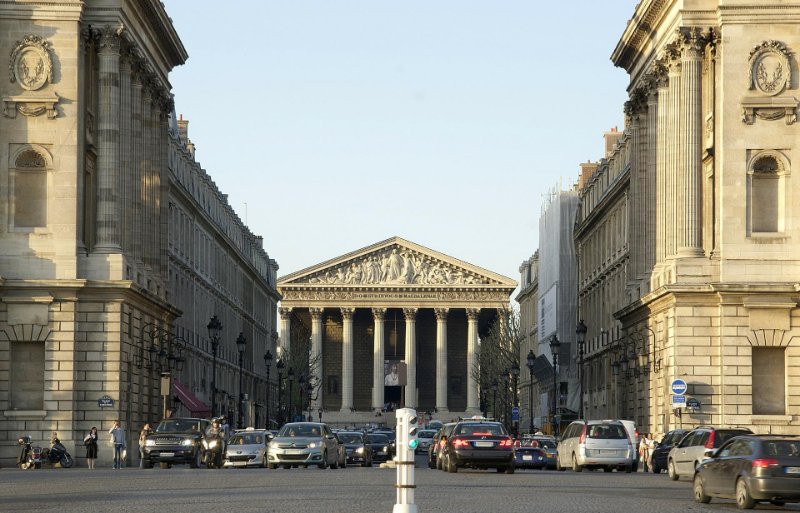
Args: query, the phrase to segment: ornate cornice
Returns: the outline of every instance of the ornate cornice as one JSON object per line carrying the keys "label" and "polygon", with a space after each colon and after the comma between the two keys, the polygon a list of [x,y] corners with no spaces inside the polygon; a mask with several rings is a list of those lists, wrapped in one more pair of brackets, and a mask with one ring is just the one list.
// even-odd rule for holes
{"label": "ornate cornice", "polygon": [[664,14],[670,0],[642,0],[637,6],[636,11],[630,20],[623,35],[612,54],[611,59],[615,66],[623,68],[630,72],[630,68],[637,53],[641,51],[647,43],[653,39],[658,22]]}

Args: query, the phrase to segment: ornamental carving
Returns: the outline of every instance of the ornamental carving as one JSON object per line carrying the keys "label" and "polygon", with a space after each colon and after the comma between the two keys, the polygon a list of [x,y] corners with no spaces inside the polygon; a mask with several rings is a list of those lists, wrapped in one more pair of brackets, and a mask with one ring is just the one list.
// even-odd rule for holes
{"label": "ornamental carving", "polygon": [[367,291],[331,290],[326,291],[314,290],[286,290],[281,292],[284,301],[313,301],[318,302],[355,301],[373,302],[378,301],[396,301],[475,302],[508,302],[508,294],[502,291],[460,291],[406,292],[377,292]]}
{"label": "ornamental carving", "polygon": [[9,61],[10,79],[11,83],[17,83],[24,89],[28,91],[37,91],[53,80],[52,61],[50,55],[50,43],[36,35],[27,35],[20,41],[16,42],[11,52]]}
{"label": "ornamental carving", "polygon": [[750,75],[750,83],[749,88],[768,96],[777,96],[791,85],[791,70],[790,59],[791,53],[787,47],[779,41],[770,40],[763,42],[752,49],[749,59]]}

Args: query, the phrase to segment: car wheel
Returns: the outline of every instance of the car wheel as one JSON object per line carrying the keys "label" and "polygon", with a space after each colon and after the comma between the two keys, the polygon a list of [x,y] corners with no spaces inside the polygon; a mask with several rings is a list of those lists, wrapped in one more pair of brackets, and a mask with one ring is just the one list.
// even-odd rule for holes
{"label": "car wheel", "polygon": [[334,461],[330,464],[329,468],[332,469],[338,469],[339,467],[339,463],[338,454]]}
{"label": "car wheel", "polygon": [[573,472],[582,472],[583,468],[583,466],[582,466],[577,463],[577,459],[575,454],[573,454],[572,457],[572,468]]}
{"label": "car wheel", "polygon": [[567,469],[561,465],[560,460],[557,456],[556,461],[556,470],[559,471],[564,471]]}
{"label": "car wheel", "polygon": [[711,497],[705,494],[704,486],[700,475],[696,474],[694,478],[693,488],[694,498],[696,502],[705,504],[710,503]]}
{"label": "car wheel", "polygon": [[609,473],[613,471],[613,468],[611,467],[604,467],[603,470],[604,472]]}
{"label": "car wheel", "polygon": [[655,465],[653,465],[651,469],[653,473],[658,474],[660,474],[662,469],[659,467]]}
{"label": "car wheel", "polygon": [[512,464],[507,467],[506,466],[505,473],[508,474],[514,474],[515,470],[515,466],[516,465]]}
{"label": "car wheel", "polygon": [[34,463],[36,464],[32,464],[34,469],[41,469],[42,465],[41,463]]}
{"label": "car wheel", "polygon": [[625,465],[625,472],[627,473],[631,473],[632,471],[632,467],[631,465],[627,465],[626,467]]}
{"label": "car wheel", "polygon": [[446,468],[447,472],[452,473],[457,473],[458,469],[458,468],[454,459],[447,455],[446,460]]}
{"label": "car wheel", "polygon": [[153,464],[148,458],[143,458],[142,461],[142,468],[147,469],[152,469],[154,465]]}
{"label": "car wheel", "polygon": [[170,468],[170,464],[166,462],[160,462],[160,468],[165,469],[166,469]]}
{"label": "car wheel", "polygon": [[327,461],[328,457],[327,456],[327,452],[323,452],[321,461],[318,465],[319,470],[320,469],[326,469],[327,467],[328,462]]}
{"label": "car wheel", "polygon": [[669,478],[674,481],[678,480],[680,476],[677,474],[673,460],[669,460],[668,463],[668,470]]}
{"label": "car wheel", "polygon": [[785,506],[786,502],[781,500],[773,500],[769,502],[773,505],[781,507]]}
{"label": "car wheel", "polygon": [[272,463],[269,463],[268,465],[268,469],[273,470],[277,469],[277,465]]}
{"label": "car wheel", "polygon": [[60,460],[60,464],[62,468],[70,468],[73,466],[74,462],[73,458],[68,454],[64,454]]}
{"label": "car wheel", "polygon": [[756,501],[752,497],[749,492],[748,488],[744,479],[741,478],[737,480],[736,487],[736,501],[738,509],[751,509],[755,507]]}
{"label": "car wheel", "polygon": [[283,467],[283,468],[288,470],[292,468],[292,466],[288,464],[284,464]]}

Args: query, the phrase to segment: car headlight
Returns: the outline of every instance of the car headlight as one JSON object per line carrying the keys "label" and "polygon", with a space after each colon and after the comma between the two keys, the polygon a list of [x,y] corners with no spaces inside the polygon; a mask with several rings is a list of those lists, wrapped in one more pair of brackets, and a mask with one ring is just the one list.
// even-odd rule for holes
{"label": "car headlight", "polygon": [[213,440],[208,444],[208,448],[211,449],[215,448],[218,444],[218,440]]}
{"label": "car headlight", "polygon": [[278,443],[276,442],[270,442],[269,444],[269,448],[272,449],[278,449],[279,447]]}
{"label": "car headlight", "polygon": [[194,445],[194,441],[191,439],[186,439],[181,442],[182,447],[183,446],[192,446]]}
{"label": "car headlight", "polygon": [[382,450],[384,452],[388,452],[388,446],[384,446]]}
{"label": "car headlight", "polygon": [[363,454],[364,450],[364,448],[362,447],[360,447],[355,450],[355,452],[358,454]]}
{"label": "car headlight", "polygon": [[308,446],[309,448],[313,448],[317,447],[317,443],[313,442],[310,442]]}
{"label": "car headlight", "polygon": [[208,441],[204,440],[203,439],[202,444],[205,449],[209,449],[209,445]]}
{"label": "car headlight", "polygon": [[154,446],[155,444],[155,440],[149,439],[145,441],[145,445],[148,446]]}

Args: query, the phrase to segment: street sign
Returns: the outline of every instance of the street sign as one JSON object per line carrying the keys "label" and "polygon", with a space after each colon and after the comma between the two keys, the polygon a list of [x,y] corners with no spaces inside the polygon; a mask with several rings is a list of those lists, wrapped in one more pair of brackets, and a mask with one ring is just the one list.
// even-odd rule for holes
{"label": "street sign", "polygon": [[686,403],[686,407],[689,409],[694,410],[699,410],[701,406],[700,402],[697,399],[693,398],[689,398]]}
{"label": "street sign", "polygon": [[519,422],[520,418],[520,411],[519,407],[513,407],[512,410],[512,422]]}
{"label": "street sign", "polygon": [[686,408],[687,403],[687,399],[685,395],[672,395],[672,409],[682,408]]}
{"label": "street sign", "polygon": [[114,405],[114,399],[107,395],[105,395],[98,399],[98,405],[100,408],[113,407]]}
{"label": "street sign", "polygon": [[671,386],[672,393],[676,395],[681,395],[681,396],[685,394],[688,388],[687,384],[684,380],[680,379],[676,379],[672,381]]}

